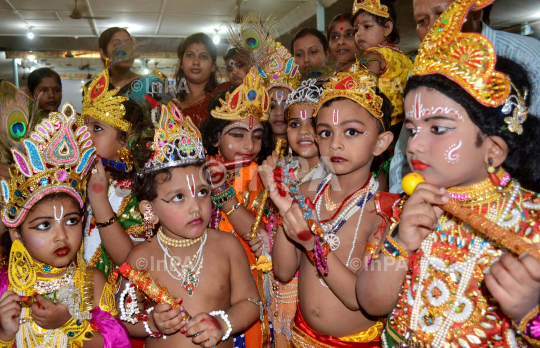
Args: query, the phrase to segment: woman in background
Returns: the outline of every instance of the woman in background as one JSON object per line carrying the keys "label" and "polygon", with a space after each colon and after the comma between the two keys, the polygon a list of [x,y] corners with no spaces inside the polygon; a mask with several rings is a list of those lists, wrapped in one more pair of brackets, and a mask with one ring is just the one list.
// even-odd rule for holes
{"label": "woman in background", "polygon": [[213,96],[221,90],[226,89],[230,84],[229,82],[219,85],[216,74],[217,68],[216,62],[217,56],[217,48],[209,36],[203,33],[196,33],[189,36],[181,42],[177,51],[179,60],[177,73],[175,77],[176,83],[176,97],[173,101],[180,107],[183,114],[190,117],[198,128],[209,115],[208,105]]}
{"label": "woman in background", "polygon": [[59,74],[51,68],[41,68],[33,71],[28,77],[28,88],[33,99],[37,100],[38,106],[45,114],[46,117],[50,112],[57,111],[62,101],[62,83]]}
{"label": "woman in background", "polygon": [[[303,74],[309,73],[314,70],[318,70],[325,65],[327,59],[328,45],[327,40],[323,33],[315,29],[309,28],[306,27],[298,31],[292,41],[291,46],[291,51],[295,59],[295,63],[299,66],[299,71]],[[317,76],[307,76],[310,77],[319,77]]]}
{"label": "woman in background", "polygon": [[348,13],[344,13],[334,17],[327,29],[328,50],[329,56],[336,62],[341,72],[347,72],[356,60],[356,55],[360,53],[356,45],[354,28],[351,22],[352,14]]}

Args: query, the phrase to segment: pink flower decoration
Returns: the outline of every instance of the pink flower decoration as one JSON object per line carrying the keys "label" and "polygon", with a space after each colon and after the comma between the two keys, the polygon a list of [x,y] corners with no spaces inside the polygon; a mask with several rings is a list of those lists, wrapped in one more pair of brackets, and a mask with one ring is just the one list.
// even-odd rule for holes
{"label": "pink flower decoration", "polygon": [[65,180],[66,180],[67,176],[67,172],[63,170],[61,170],[57,172],[56,175],[57,180],[61,181],[61,182]]}

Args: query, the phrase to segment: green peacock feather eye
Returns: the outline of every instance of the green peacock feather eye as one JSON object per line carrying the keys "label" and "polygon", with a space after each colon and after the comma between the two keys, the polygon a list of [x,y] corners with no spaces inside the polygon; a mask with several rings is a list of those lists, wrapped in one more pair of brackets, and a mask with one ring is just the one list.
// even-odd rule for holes
{"label": "green peacock feather eye", "polygon": [[13,124],[12,124],[10,128],[10,133],[13,138],[18,139],[24,137],[26,133],[27,128],[25,123],[21,122],[17,122]]}

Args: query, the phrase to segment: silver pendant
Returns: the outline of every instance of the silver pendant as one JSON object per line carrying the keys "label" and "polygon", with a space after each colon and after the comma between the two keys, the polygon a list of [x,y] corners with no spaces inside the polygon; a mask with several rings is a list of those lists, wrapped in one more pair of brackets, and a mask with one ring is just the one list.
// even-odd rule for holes
{"label": "silver pendant", "polygon": [[325,238],[326,241],[329,245],[332,251],[334,251],[338,249],[340,245],[340,240],[338,236],[334,234],[327,234]]}

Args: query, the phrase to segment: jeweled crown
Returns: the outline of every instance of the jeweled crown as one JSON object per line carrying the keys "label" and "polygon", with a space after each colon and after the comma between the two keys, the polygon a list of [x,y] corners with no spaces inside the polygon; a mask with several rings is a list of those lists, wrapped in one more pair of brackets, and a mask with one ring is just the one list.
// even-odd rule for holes
{"label": "jeweled crown", "polygon": [[144,173],[147,173],[166,168],[200,163],[205,160],[206,154],[202,142],[200,132],[191,120],[189,116],[184,116],[175,104],[171,102],[167,105],[162,105],[160,119],[155,132],[153,146],[154,153],[146,163],[144,169]]}
{"label": "jeweled crown", "polygon": [[270,98],[260,75],[256,67],[252,67],[244,79],[243,83],[231,93],[226,93],[225,100],[220,99],[221,105],[210,112],[214,118],[228,120],[242,120],[252,116],[263,122],[269,120]]}
{"label": "jeweled crown", "polygon": [[378,16],[386,18],[390,18],[388,11],[388,6],[380,4],[380,0],[354,0],[352,13],[355,14],[358,10],[363,10],[372,14]]}
{"label": "jeweled crown", "polygon": [[490,4],[493,0],[458,0],[451,3],[437,20],[423,41],[414,65],[412,75],[422,76],[432,74],[441,74],[457,83],[479,102],[484,105],[494,107],[502,105],[509,96],[511,90],[510,81],[506,75],[495,70],[496,54],[492,43],[482,35],[475,33],[462,33],[461,28],[470,8],[474,3],[477,8],[481,8]]}
{"label": "jeweled crown", "polygon": [[347,98],[361,105],[376,118],[380,121],[384,129],[384,124],[382,120],[384,115],[382,111],[383,99],[375,93],[374,89],[377,85],[377,77],[366,69],[362,68],[358,62],[347,72],[339,72],[329,78],[328,82],[324,83],[324,90],[320,98],[314,111],[314,118],[323,104],[332,99],[340,97]]}
{"label": "jeweled crown", "polygon": [[[286,104],[286,108],[289,109],[291,106],[299,104],[306,104],[316,106],[324,90],[322,87],[317,86],[317,79],[308,79],[303,81],[302,81],[301,85],[290,93],[287,99]],[[287,112],[287,119],[288,117],[288,111]]]}
{"label": "jeweled crown", "polygon": [[9,181],[1,180],[3,211],[3,221],[6,226],[15,227],[22,223],[28,211],[45,195],[55,192],[64,192],[74,197],[82,208],[86,199],[86,187],[89,169],[93,164],[95,156],[95,148],[85,125],[78,125],[75,108],[69,103],[65,103],[59,112],[52,112],[36,126],[34,131],[22,141],[25,149],[11,149],[15,163],[9,167],[10,177]]}
{"label": "jeweled crown", "polygon": [[284,87],[291,91],[295,89],[300,83],[300,79],[299,66],[295,63],[294,58],[285,47],[278,42],[276,42],[271,49],[273,51],[258,68],[260,75],[264,78],[264,82],[268,90],[274,87]]}
{"label": "jeweled crown", "polygon": [[117,88],[108,91],[109,83],[109,73],[107,67],[101,73],[97,75],[87,88],[85,85],[83,88],[84,92],[82,116],[88,116],[108,124],[117,129],[127,132],[131,129],[131,123],[125,120],[124,117],[126,111],[123,102],[128,100],[128,97],[116,95],[119,89]]}

